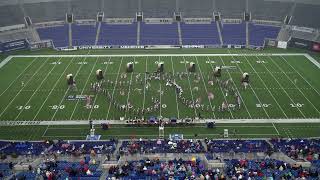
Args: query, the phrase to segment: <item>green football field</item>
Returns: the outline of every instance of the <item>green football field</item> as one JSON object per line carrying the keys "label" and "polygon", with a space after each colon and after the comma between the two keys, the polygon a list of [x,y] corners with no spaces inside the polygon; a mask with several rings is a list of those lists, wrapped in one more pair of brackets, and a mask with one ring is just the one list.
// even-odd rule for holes
{"label": "green football field", "polygon": [[[212,130],[205,128],[205,124],[200,124],[193,127],[166,127],[166,135],[173,133],[182,133],[188,137],[197,134],[201,137],[219,137],[226,127],[234,137],[316,137],[320,135],[319,121],[320,117],[320,72],[314,59],[306,54],[297,54],[293,53],[281,54],[262,53],[258,54],[247,53],[243,51],[218,54],[135,54],[91,55],[25,55],[11,56],[9,61],[0,69],[0,117],[1,129],[0,138],[7,139],[42,139],[47,138],[84,139],[89,130],[87,128],[88,120],[93,120],[100,123],[109,120],[122,123],[129,119],[147,119],[152,116],[156,117],[185,119],[186,118],[195,118],[194,122],[204,122],[204,120],[212,120],[216,122],[218,127]],[[157,137],[157,127],[130,127],[123,125],[114,125],[109,131],[103,131],[98,128],[97,132],[103,135],[102,138],[117,137],[128,138],[132,136]],[[96,81],[96,72],[98,68],[102,70],[105,78],[100,91],[96,92],[92,90],[92,86]],[[153,72],[157,70],[158,63],[164,63],[164,71],[159,80],[152,76]],[[66,74],[73,74],[76,81],[76,88],[67,87]],[[249,73],[250,82],[246,89],[240,82],[243,73]],[[183,91],[180,97],[175,87],[167,84],[169,79],[179,85]],[[215,67],[222,67],[222,77],[214,78],[213,71]],[[126,74],[126,67],[128,63],[134,63],[134,71]],[[188,73],[189,63],[196,63],[196,72]],[[86,99],[89,94],[92,98],[90,105]]]}

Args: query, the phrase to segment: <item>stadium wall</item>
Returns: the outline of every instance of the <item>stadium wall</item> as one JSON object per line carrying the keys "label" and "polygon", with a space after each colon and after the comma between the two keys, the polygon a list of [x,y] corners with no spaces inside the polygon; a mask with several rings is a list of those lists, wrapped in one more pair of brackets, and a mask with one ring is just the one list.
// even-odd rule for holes
{"label": "stadium wall", "polygon": [[9,42],[0,43],[0,49],[1,53],[4,53],[17,50],[22,50],[29,49],[30,45],[29,47],[29,42],[25,39],[19,39],[21,40],[7,41]]}
{"label": "stadium wall", "polygon": [[291,38],[289,42],[288,41],[288,46],[293,48],[297,48],[309,50],[317,52],[320,52],[320,43],[316,42],[303,39],[295,38]]}

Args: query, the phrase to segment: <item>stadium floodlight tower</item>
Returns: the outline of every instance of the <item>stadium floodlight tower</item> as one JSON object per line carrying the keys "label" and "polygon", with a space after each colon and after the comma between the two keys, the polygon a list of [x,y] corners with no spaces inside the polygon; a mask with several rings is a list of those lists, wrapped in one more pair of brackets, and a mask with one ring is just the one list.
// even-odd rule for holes
{"label": "stadium floodlight tower", "polygon": [[66,13],[66,22],[69,23],[73,23],[74,19],[74,17],[72,13]]}
{"label": "stadium floodlight tower", "polygon": [[29,16],[25,16],[24,18],[26,27],[31,27],[32,25],[32,21],[30,17]]}
{"label": "stadium floodlight tower", "polygon": [[244,12],[243,15],[243,20],[246,21],[251,21],[251,12]]}
{"label": "stadium floodlight tower", "polygon": [[136,13],[136,21],[138,22],[142,22],[143,20],[143,12],[141,11],[137,12]]}
{"label": "stadium floodlight tower", "polygon": [[104,18],[104,12],[98,12],[97,15],[97,17],[96,21],[98,22],[102,22]]}
{"label": "stadium floodlight tower", "polygon": [[221,20],[221,16],[220,12],[213,12],[213,21],[218,22]]}
{"label": "stadium floodlight tower", "polygon": [[175,21],[179,22],[182,21],[182,17],[181,12],[174,12],[174,17]]}

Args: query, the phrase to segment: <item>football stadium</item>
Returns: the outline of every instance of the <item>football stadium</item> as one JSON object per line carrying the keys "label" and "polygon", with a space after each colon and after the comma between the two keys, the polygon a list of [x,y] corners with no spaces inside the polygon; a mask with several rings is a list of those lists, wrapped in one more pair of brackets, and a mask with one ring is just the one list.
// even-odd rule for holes
{"label": "football stadium", "polygon": [[1,0],[0,8],[0,180],[70,180],[153,179],[246,180],[263,180],[320,179],[320,20],[320,0]]}

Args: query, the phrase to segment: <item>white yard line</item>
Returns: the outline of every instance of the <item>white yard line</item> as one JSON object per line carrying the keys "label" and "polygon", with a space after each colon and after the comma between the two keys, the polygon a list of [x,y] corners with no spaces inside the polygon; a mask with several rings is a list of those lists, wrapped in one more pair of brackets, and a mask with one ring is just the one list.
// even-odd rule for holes
{"label": "white yard line", "polygon": [[[97,57],[95,62],[92,68],[91,69],[90,73],[84,85],[84,87],[81,92],[81,95],[83,95],[83,93],[85,90],[89,80],[91,78],[92,72],[93,72],[96,65],[98,61],[99,57]],[[76,105],[75,105],[71,115],[69,119],[70,120],[72,120],[74,114],[76,110],[79,103],[79,99],[76,103]]]}
{"label": "white yard line", "polygon": [[[180,119],[180,114],[178,104],[178,100],[177,93],[175,90],[176,104],[177,114],[177,118]],[[171,65],[172,69],[173,77],[175,77],[175,72],[173,66],[173,64],[172,55],[170,59],[171,61]]]}
{"label": "white yard line", "polygon": [[[305,53],[304,56],[311,62],[316,66],[319,68],[320,68],[320,63],[311,56],[309,54]],[[285,55],[280,55],[283,56]]]}
{"label": "white yard line", "polygon": [[[185,68],[187,69],[184,70],[186,70],[188,78],[188,82],[191,95],[192,100],[194,103],[194,97],[192,91],[190,80],[190,76],[189,78],[190,75],[187,68],[186,61],[184,56],[183,56]],[[193,107],[195,115],[196,118],[197,116],[196,109],[197,108]]]}
{"label": "white yard line", "polygon": [[155,57],[161,56],[165,57],[170,56],[179,57],[183,56],[187,57],[198,56],[309,56],[311,57],[307,59],[313,59],[311,56],[306,53],[253,53],[247,54],[239,53],[241,54],[235,53],[231,53],[225,54],[227,53],[221,54],[212,54],[208,53],[210,54],[121,54],[105,55],[107,54],[101,55],[93,55],[95,54],[90,55],[86,54],[88,55],[83,54],[83,55],[76,54],[64,55],[31,55],[12,55],[9,57],[137,57],[139,56],[144,57],[148,56]]}
{"label": "white yard line", "polygon": [[10,61],[14,56],[10,56],[6,57],[3,61],[0,62],[0,69]]}
{"label": "white yard line", "polygon": [[280,134],[274,123],[272,123],[272,124],[278,135],[280,135]]}
{"label": "white yard line", "polygon": [[[94,108],[93,108],[95,104],[97,99],[100,94],[96,93],[96,96],[95,97],[92,105],[90,111],[88,118],[89,121],[91,117],[91,115],[92,113]],[[109,64],[111,57],[109,57],[108,62],[105,69],[104,70],[104,74],[106,74]]]}
{"label": "white yard line", "polygon": [[39,109],[38,110],[36,114],[33,119],[33,121],[35,120],[38,115],[41,111],[43,107],[47,101],[54,90],[55,88],[58,84],[59,83],[62,76],[66,74],[65,73],[68,68],[72,63],[74,58],[73,57],[70,61],[70,62],[58,79],[55,83],[53,87],[50,91],[46,98]]}
{"label": "white yard line", "polygon": [[[269,93],[277,105],[285,116],[287,119],[288,117],[284,111],[283,109],[278,102],[269,89],[266,85],[262,78],[261,78],[259,74],[257,74],[258,77],[261,81],[265,87],[265,88]],[[255,71],[255,70],[249,61],[247,60],[254,71]],[[258,58],[259,60],[261,59],[259,58]]]}
{"label": "white yard line", "polygon": [[121,66],[123,61],[123,57],[122,56],[121,60],[118,70],[117,76],[115,81],[113,90],[111,98],[109,105],[109,108],[108,108],[106,120],[108,120],[109,115],[112,103],[113,100],[116,87],[118,84],[119,72],[120,74]]}
{"label": "white yard line", "polygon": [[[287,78],[298,90],[303,96],[313,107],[318,113],[320,116],[320,112],[315,106],[306,96],[297,86],[290,78],[287,74],[284,74]],[[273,63],[274,64],[282,71],[284,70],[270,57],[269,57]]]}
{"label": "white yard line", "polygon": [[[249,84],[250,88],[254,94],[260,104],[262,104],[261,100],[260,99],[252,87],[250,83]],[[268,118],[269,120],[270,118],[270,117],[268,113],[264,107],[262,106],[263,109]],[[239,64],[238,66],[238,63],[235,63],[241,72],[241,74],[244,73],[241,68]],[[248,62],[249,62],[246,56],[244,56],[247,61]],[[254,69],[250,63],[249,64],[252,69]],[[234,56],[232,56],[232,59],[235,60]]]}
{"label": "white yard line", "polygon": [[[65,91],[65,92],[60,101],[58,105],[59,107],[61,105],[65,98],[65,97],[69,90],[69,89],[68,87]],[[83,65],[83,62],[79,67],[75,75],[73,76],[76,77],[77,76],[81,69]],[[51,116],[51,121],[53,121],[55,117],[57,112],[58,112],[59,109],[56,109],[52,117]],[[84,62],[87,58],[86,56],[84,59]],[[87,52],[90,53],[90,52],[91,51]]]}
{"label": "white yard line", "polygon": [[[214,121],[218,124],[222,123],[223,124],[230,124],[239,123],[243,124],[250,123],[255,123],[259,124],[263,123],[268,124],[273,123],[280,124],[287,123],[296,124],[301,124],[301,122],[306,123],[320,123],[320,118],[311,118],[281,119],[282,118],[276,119],[235,119],[226,118],[222,119],[202,119],[193,123],[198,124],[205,124],[209,122]],[[88,124],[88,120],[65,120],[61,119],[63,120],[47,121],[0,121],[0,127],[3,126],[18,126],[22,125],[29,126],[29,125],[36,126],[59,125],[86,125]],[[129,124],[131,124],[124,121],[114,120],[95,120],[94,123],[97,124],[105,123],[122,125]],[[183,122],[183,120],[178,119],[178,122]]]}
{"label": "white yard line", "polygon": [[[50,126],[51,124],[52,126],[52,121],[53,121],[55,116],[59,109],[56,109],[52,117],[51,116],[51,120],[50,120],[46,129],[42,135],[43,138],[49,128]],[[69,90],[69,89],[68,87],[65,91],[64,96],[63,94],[62,98],[59,103],[58,106],[61,106],[62,102],[64,101],[65,97]],[[74,77],[76,77],[80,71],[81,67],[82,69],[83,64],[83,62],[78,69]],[[83,59],[85,60],[88,58],[86,57]],[[90,52],[91,51],[87,52],[90,53]]]}
{"label": "white yard line", "polygon": [[[159,112],[159,116],[162,117],[162,110],[161,112],[162,108],[162,92],[161,94],[162,90],[162,84],[161,80],[162,80],[160,75],[160,79],[159,84],[160,85],[159,89],[160,87],[159,91],[160,89],[159,96],[160,103]],[[161,59],[159,55],[159,62],[161,62]]]}
{"label": "white yard line", "polygon": [[[129,84],[129,88],[126,102],[126,105],[128,105],[130,96],[132,82],[133,74],[132,72],[131,75]],[[134,67],[135,65],[135,58],[134,56],[133,61]],[[125,120],[126,118],[128,109],[127,111],[126,109],[125,114]]]}
{"label": "white yard line", "polygon": [[[262,66],[263,64],[264,66],[269,73],[281,88],[289,98],[292,103],[295,103],[292,98],[291,98],[287,92],[283,87],[280,82],[275,78],[277,77],[274,77],[274,76],[264,64],[262,62]],[[300,108],[297,108],[303,117],[306,118],[306,117],[303,112],[302,112]]]}
{"label": "white yard line", "polygon": [[8,103],[5,109],[4,109],[0,115],[0,118],[8,108],[17,97],[21,92],[28,84],[32,79],[37,72],[39,72],[40,69],[46,64],[49,59],[50,58],[47,58],[44,63],[41,64],[41,65],[30,78],[25,84],[12,99],[9,103],[9,105]]}
{"label": "white yard line", "polygon": [[[243,104],[245,108],[248,113],[249,117],[252,118],[251,114],[246,105],[245,101],[244,101],[240,92],[231,75],[228,69],[226,70],[229,76],[232,80],[232,84],[233,83],[240,98],[243,103]],[[224,60],[219,56],[220,59],[224,66],[225,66]]]}
{"label": "white yard line", "polygon": [[[208,95],[209,92],[208,91],[206,84],[204,80],[204,77],[201,69],[200,64],[196,55],[195,58],[199,67],[199,72],[200,70],[201,77],[205,90],[207,94]],[[208,99],[212,112],[214,119],[216,119],[216,115],[215,115],[213,107],[211,102],[208,97],[209,96],[205,96],[208,98]]]}
{"label": "white yard line", "polygon": [[[24,105],[24,107],[30,103],[30,102],[35,94],[36,94],[43,84],[45,82],[46,82],[47,79],[52,71],[54,70],[57,65],[57,63],[53,65],[52,69],[48,72],[47,71],[47,75],[43,78],[41,82],[33,93],[29,98],[28,100]],[[17,120],[22,112],[24,112],[24,109],[22,109],[15,118],[14,120]],[[61,58],[57,61],[60,62],[62,58]]]}
{"label": "white yard line", "polygon": [[317,89],[308,82],[298,71],[298,70],[295,69],[287,60],[287,59],[282,56],[280,56],[286,63],[287,64],[293,69],[294,69],[295,73],[299,74],[300,77],[306,82],[307,82],[307,83],[320,97],[320,94]]}
{"label": "white yard line", "polygon": [[20,77],[20,76],[24,74],[24,72],[37,60],[37,56],[36,58],[34,58],[30,64],[15,78],[10,84],[0,95],[0,97],[15,83]]}
{"label": "white yard line", "polygon": [[146,83],[146,77],[147,79],[146,75],[147,77],[146,72],[148,72],[148,65],[147,67],[148,61],[148,56],[146,59],[146,63],[144,75],[144,86],[143,87],[144,91],[143,100],[143,104],[142,109],[146,108],[145,107],[146,92],[146,87],[145,89]]}
{"label": "white yard line", "polygon": [[[218,85],[219,88],[226,103],[227,102],[228,102],[226,98],[225,94],[222,89],[220,85]],[[230,112],[230,114],[233,120],[234,117],[232,112],[229,107],[230,106],[227,107],[229,114]],[[212,71],[214,71],[214,68],[211,63],[210,64]],[[209,60],[210,60],[208,56],[206,57],[208,61]]]}
{"label": "white yard line", "polygon": [[[43,107],[49,98],[53,91],[63,75],[65,75],[65,73],[69,66],[72,64],[74,57],[70,60],[70,62],[66,68],[65,68],[63,72],[55,83],[53,87],[47,96],[45,100],[42,104],[40,108],[38,110],[32,121],[35,121],[36,118],[41,111]],[[29,139],[31,139],[32,136],[36,134],[35,132],[33,135],[32,133],[30,137],[29,135]],[[42,136],[43,138],[43,135],[47,132],[48,128],[48,126]]]}

